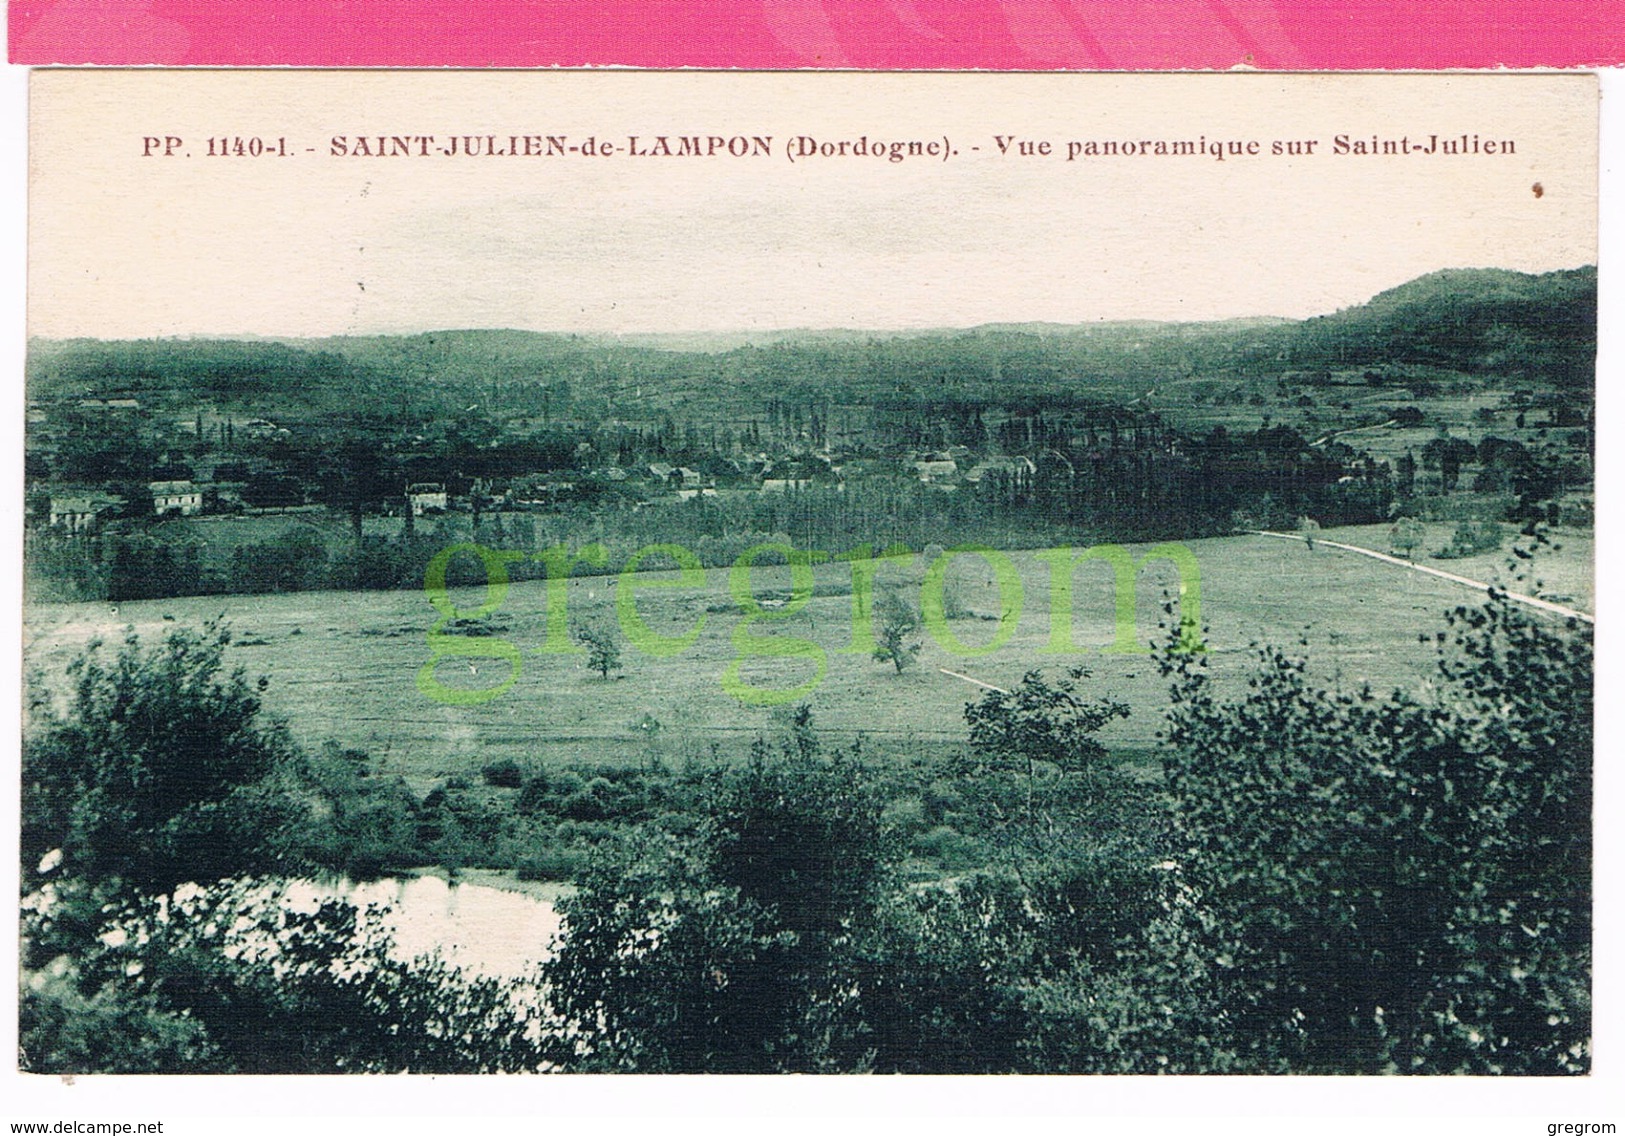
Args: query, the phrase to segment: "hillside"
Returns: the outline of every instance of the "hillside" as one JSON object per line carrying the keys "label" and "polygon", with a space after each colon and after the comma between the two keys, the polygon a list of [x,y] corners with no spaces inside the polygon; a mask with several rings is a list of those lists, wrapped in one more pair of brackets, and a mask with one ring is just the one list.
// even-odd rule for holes
{"label": "hillside", "polygon": [[1345,367],[1389,363],[1429,365],[1469,373],[1541,377],[1568,389],[1590,386],[1596,350],[1596,269],[1588,267],[1534,276],[1502,270],[1449,270],[1433,273],[1377,295],[1364,305],[1307,321],[1293,328],[1287,345],[1295,364]]}
{"label": "hillside", "polygon": [[319,413],[352,408],[362,399],[397,414],[439,413],[473,404],[547,414],[623,414],[630,399],[643,411],[726,417],[744,405],[799,394],[846,405],[870,404],[894,396],[974,400],[1065,394],[1117,399],[1137,397],[1159,382],[1202,375],[1394,366],[1418,366],[1583,391],[1592,384],[1596,342],[1596,269],[1589,267],[1537,275],[1490,269],[1433,272],[1348,309],[1299,322],[1259,319],[1190,324],[1105,323],[1068,326],[1024,324],[924,331],[808,330],[729,335],[584,336],[516,330],[450,330],[411,335],[292,340],[32,341],[27,365],[28,393],[34,399],[165,391],[252,406]]}

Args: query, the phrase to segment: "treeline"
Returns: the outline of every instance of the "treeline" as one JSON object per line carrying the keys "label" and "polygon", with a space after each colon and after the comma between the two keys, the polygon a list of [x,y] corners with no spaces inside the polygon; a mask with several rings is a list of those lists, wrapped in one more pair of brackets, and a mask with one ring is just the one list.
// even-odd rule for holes
{"label": "treeline", "polygon": [[[548,513],[482,511],[424,519],[397,536],[336,534],[309,526],[291,525],[275,538],[238,545],[227,562],[206,556],[201,538],[177,526],[160,533],[144,523],[115,525],[80,537],[32,528],[25,544],[31,596],[41,600],[124,600],[193,595],[421,587],[428,561],[451,544],[467,541],[518,551],[599,543],[609,552],[604,572],[616,572],[633,553],[650,544],[677,543],[693,550],[707,568],[726,566],[752,545],[775,541],[833,554],[868,545],[875,549],[977,543],[1002,549],[1209,536],[1231,531],[1239,524],[1271,527],[1311,514],[1329,525],[1385,521],[1396,491],[1388,468],[1367,462],[1347,469],[1283,426],[1232,437],[1219,430],[1203,440],[1184,439],[1152,423],[1099,429],[1053,413],[1022,424],[1044,446],[1035,461],[989,467],[978,482],[947,489],[923,483],[909,465],[877,463],[843,483],[825,475],[786,493],[745,492],[646,502],[639,492],[589,477],[568,490]],[[537,561],[514,564],[513,579],[540,579],[546,569]]]}
{"label": "treeline", "polygon": [[26,372],[31,398],[69,397],[107,393],[184,392],[222,396],[285,395],[293,399],[330,390],[336,393],[373,376],[372,369],[352,363],[339,353],[263,341],[153,339],[117,341],[81,340],[31,342]]}
{"label": "treeline", "polygon": [[1596,343],[1596,269],[1588,267],[1539,275],[1493,270],[1454,270],[1429,274],[1348,310],[1301,322],[1244,320],[1209,324],[1124,323],[1081,326],[996,326],[967,330],[843,337],[787,334],[770,343],[712,350],[661,349],[658,338],[637,341],[510,331],[444,331],[419,335],[278,342],[180,341],[37,341],[30,346],[27,375],[31,397],[71,396],[115,390],[286,396],[304,404],[341,409],[363,392],[387,414],[441,413],[475,403],[487,410],[613,418],[632,399],[643,411],[672,411],[714,420],[730,417],[741,401],[754,405],[792,392],[804,401],[859,407],[891,395],[998,400],[1016,387],[1037,395],[1066,394],[1082,384],[1140,384],[1196,374],[1415,364],[1472,374],[1523,377],[1583,391],[1592,386]]}
{"label": "treeline", "polygon": [[[305,754],[261,714],[256,685],[222,669],[223,635],[176,630],[155,647],[94,648],[71,667],[66,700],[32,699],[23,755],[21,1067],[36,1072],[627,1071],[631,1072],[1584,1073],[1590,1066],[1592,654],[1585,627],[1536,622],[1498,598],[1450,616],[1430,694],[1333,693],[1316,685],[1302,660],[1268,649],[1239,695],[1215,689],[1187,626],[1158,658],[1173,691],[1161,774],[1117,760],[1095,737],[1124,708],[1090,693],[1083,671],[987,694],[966,709],[966,744],[915,758],[824,748],[805,708],[740,766],[704,760],[597,771],[503,762],[416,800],[354,753]],[[369,873],[428,846],[464,863],[528,845],[525,873],[575,879],[558,948],[530,982],[493,984],[429,962],[392,961],[384,935],[344,902],[283,903],[275,879],[329,868]]]}

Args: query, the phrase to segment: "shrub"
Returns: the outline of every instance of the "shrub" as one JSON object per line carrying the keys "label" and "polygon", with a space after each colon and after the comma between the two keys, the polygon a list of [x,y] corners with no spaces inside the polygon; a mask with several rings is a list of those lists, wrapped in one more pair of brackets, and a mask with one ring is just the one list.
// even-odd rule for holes
{"label": "shrub", "polygon": [[919,797],[906,796],[893,799],[883,810],[882,817],[885,823],[901,834],[910,835],[923,831],[927,826],[923,803]]}
{"label": "shrub", "polygon": [[561,798],[581,791],[586,783],[578,771],[566,769],[551,776],[550,780],[551,792],[554,797]]}
{"label": "shrub", "polygon": [[297,803],[277,790],[273,776],[292,769],[296,750],[281,724],[260,717],[263,682],[251,684],[242,670],[227,671],[223,657],[231,636],[224,627],[210,623],[201,632],[177,627],[149,649],[132,633],[111,660],[97,641],[69,666],[70,693],[60,714],[41,690],[34,690],[23,750],[22,852],[27,871],[52,849],[62,850],[62,872],[98,879],[117,877],[134,886],[157,889],[280,865],[280,835],[293,823]]}
{"label": "shrub", "polygon": [[567,881],[575,878],[585,864],[587,854],[583,849],[568,847],[550,847],[527,854],[519,860],[515,869],[517,878],[524,881]]}
{"label": "shrub", "polygon": [[941,822],[951,814],[964,806],[964,798],[953,782],[945,780],[934,780],[924,787],[921,794],[921,800],[924,817],[929,823],[934,824]]}
{"label": "shrub", "polygon": [[1460,559],[1498,550],[1502,544],[1505,535],[1500,525],[1494,521],[1463,520],[1459,523],[1449,545],[1433,554],[1435,559]]}
{"label": "shrub", "polygon": [[559,811],[562,816],[579,821],[595,821],[608,819],[618,812],[617,806],[623,796],[608,779],[596,777],[562,800]]}
{"label": "shrub", "polygon": [[515,801],[515,809],[523,815],[533,815],[547,809],[552,799],[551,782],[545,771],[537,771],[524,779]]}
{"label": "shrub", "polygon": [[500,759],[486,765],[482,770],[482,777],[488,786],[499,788],[520,789],[524,782],[524,772],[518,763],[512,759]]}
{"label": "shrub", "polygon": [[1214,989],[1233,1032],[1229,1042],[1254,1071],[1583,1073],[1589,1062],[1592,669],[1589,631],[1574,621],[1563,627],[1517,611],[1502,597],[1479,609],[1459,609],[1439,637],[1439,676],[1426,702],[1403,693],[1334,695],[1310,683],[1304,662],[1267,648],[1245,698],[1222,702],[1192,660],[1168,653],[1162,664],[1176,679],[1167,768],[1180,874],[1206,908],[1199,936],[1217,967]]}
{"label": "shrub", "polygon": [[980,841],[963,834],[952,826],[939,825],[913,838],[910,847],[917,856],[934,861],[943,868],[950,871],[966,870],[980,865],[986,858],[986,849]]}

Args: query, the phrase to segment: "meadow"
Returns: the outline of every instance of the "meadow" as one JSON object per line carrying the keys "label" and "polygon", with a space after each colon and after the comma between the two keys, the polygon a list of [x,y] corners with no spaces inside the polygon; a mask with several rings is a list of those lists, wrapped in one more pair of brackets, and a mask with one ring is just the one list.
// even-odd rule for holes
{"label": "meadow", "polygon": [[[1132,713],[1102,736],[1117,752],[1150,756],[1167,706],[1167,688],[1150,655],[1114,651],[1112,572],[1102,564],[1085,564],[1074,572],[1073,653],[1052,652],[1051,567],[1034,552],[1008,553],[1021,585],[1020,619],[1003,629],[994,569],[973,555],[954,561],[947,586],[964,611],[936,638],[922,630],[916,663],[901,673],[852,645],[851,567],[838,563],[817,566],[815,596],[798,610],[770,610],[790,594],[787,568],[758,565],[750,583],[772,616],[743,632],[725,569],[707,570],[703,586],[648,586],[676,572],[639,573],[636,608],[652,632],[678,637],[699,628],[693,643],[665,657],[650,657],[616,630],[623,668],[605,678],[587,668],[583,654],[542,653],[547,639],[547,583],[516,581],[480,633],[519,648],[518,675],[508,690],[478,705],[444,705],[420,692],[417,676],[430,655],[426,635],[439,616],[424,592],[326,592],[34,606],[28,614],[25,664],[49,686],[60,684],[67,662],[96,636],[115,643],[128,629],[151,641],[170,628],[222,617],[233,630],[232,659],[251,675],[268,677],[265,702],[307,746],[332,741],[369,752],[379,773],[400,774],[420,794],[448,775],[472,775],[499,758],[549,766],[572,762],[622,764],[743,753],[755,736],[776,731],[796,701],[811,704],[817,729],[835,743],[865,736],[871,750],[908,754],[965,740],[964,707],[987,685],[1010,688],[1028,671],[1088,667],[1086,689],[1127,703]],[[1443,627],[1442,612],[1478,598],[1471,589],[1346,552],[1263,537],[1239,536],[1186,542],[1200,569],[1200,611],[1214,675],[1238,686],[1253,669],[1253,644],[1302,642],[1313,670],[1338,688],[1417,688],[1429,680],[1435,655],[1418,637]],[[747,706],[724,690],[723,677],[740,657],[735,635],[790,637],[820,646],[827,671],[806,695],[774,705]],[[1590,610],[1590,538],[1560,533],[1561,550],[1543,554],[1537,576]],[[1135,638],[1140,645],[1163,639],[1161,607],[1179,586],[1172,563],[1155,560],[1139,571]],[[571,625],[615,626],[617,581],[612,576],[571,579],[566,607]],[[736,677],[757,690],[790,691],[817,676],[813,659],[745,659]],[[490,690],[511,676],[509,662],[490,658],[444,658],[433,673],[446,689]],[[886,565],[877,580],[918,603],[921,571]],[[1326,529],[1324,537],[1387,552],[1384,528]],[[1505,553],[1463,561],[1431,561],[1476,579],[1491,579]],[[449,592],[461,615],[488,599],[483,587]]]}

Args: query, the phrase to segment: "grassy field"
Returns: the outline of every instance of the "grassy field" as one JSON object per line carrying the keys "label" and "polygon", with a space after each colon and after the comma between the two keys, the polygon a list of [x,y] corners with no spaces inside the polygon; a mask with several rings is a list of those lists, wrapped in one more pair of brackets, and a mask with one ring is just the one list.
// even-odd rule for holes
{"label": "grassy field", "polygon": [[[1450,545],[1455,523],[1424,523],[1425,539],[1412,555],[1416,563],[1559,603],[1590,613],[1594,612],[1594,536],[1592,532],[1558,528],[1548,534],[1556,549],[1512,571],[1514,545],[1529,543],[1518,535],[1516,525],[1503,524],[1507,537],[1502,549],[1467,557],[1447,559],[1435,558],[1432,554]],[[1392,555],[1389,525],[1370,525],[1325,530],[1328,537],[1351,545]]]}
{"label": "grassy field", "polygon": [[[619,762],[743,751],[759,732],[775,730],[789,706],[744,706],[722,688],[742,614],[729,598],[725,571],[707,571],[705,587],[640,590],[636,607],[653,630],[676,636],[703,622],[694,644],[667,658],[652,658],[623,642],[623,671],[605,679],[587,670],[581,657],[538,653],[546,638],[546,591],[541,581],[514,584],[491,629],[523,651],[520,676],[505,694],[477,706],[443,706],[420,694],[415,677],[429,656],[425,635],[436,614],[423,592],[327,592],[33,607],[27,615],[26,663],[51,683],[93,636],[116,640],[128,626],[147,639],[223,614],[235,632],[232,658],[254,676],[269,676],[267,703],[307,745],[330,739],[369,751],[384,771],[403,774],[420,792],[448,774],[472,772],[502,756],[528,763]],[[750,628],[816,642],[826,650],[827,674],[809,696],[818,729],[839,740],[866,734],[875,750],[913,751],[964,740],[963,708],[980,690],[942,667],[995,686],[1012,687],[1026,671],[1084,664],[1092,673],[1085,687],[1129,703],[1133,714],[1113,726],[1107,738],[1123,751],[1154,747],[1166,703],[1166,686],[1149,656],[1103,652],[1113,641],[1111,575],[1103,564],[1086,565],[1076,572],[1073,624],[1077,653],[1050,654],[1050,568],[1033,553],[1012,553],[1024,596],[1020,617],[1007,641],[987,655],[963,657],[927,636],[916,666],[902,674],[850,647],[852,620],[848,565],[820,565],[816,599],[783,620]],[[1472,590],[1354,554],[1258,536],[1189,541],[1200,569],[1201,619],[1208,627],[1214,673],[1236,690],[1252,667],[1251,643],[1294,643],[1303,635],[1316,672],[1341,687],[1416,688],[1431,672],[1433,653],[1417,636],[1441,628],[1444,609],[1477,601]],[[991,569],[967,556],[952,568],[953,585],[973,614],[947,625],[963,644],[986,645],[997,632],[998,592]],[[1590,542],[1575,537],[1541,568],[1550,586],[1590,610]],[[1140,571],[1137,641],[1155,639],[1162,595],[1178,585],[1172,565],[1162,561]],[[567,600],[572,621],[614,621],[616,584],[606,577],[570,581]],[[507,662],[444,659],[435,673],[447,687],[489,688],[509,675]],[[757,687],[792,688],[815,674],[807,659],[747,662],[739,676]],[[1387,551],[1385,527],[1325,531],[1325,537]],[[757,568],[755,595],[787,590],[785,569]],[[1488,579],[1492,563],[1430,560],[1462,575]],[[880,579],[899,572],[905,595],[918,596],[919,574],[886,567]],[[483,588],[452,592],[464,613],[484,600]],[[1449,536],[1440,525],[1428,547]]]}

